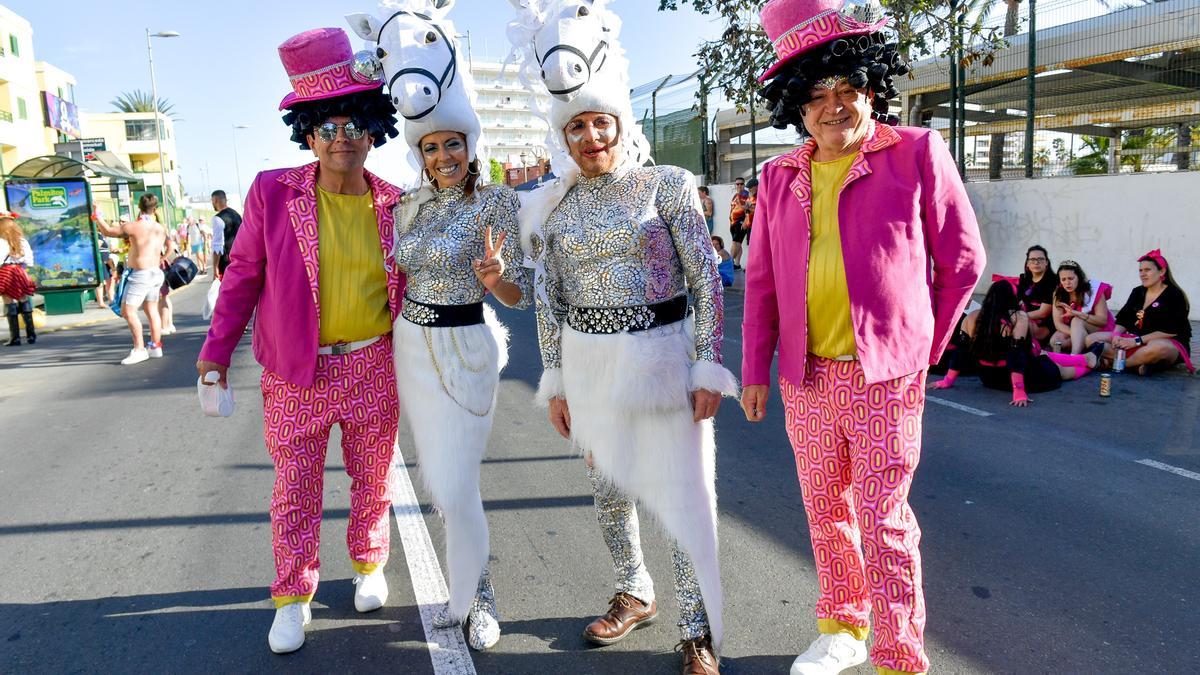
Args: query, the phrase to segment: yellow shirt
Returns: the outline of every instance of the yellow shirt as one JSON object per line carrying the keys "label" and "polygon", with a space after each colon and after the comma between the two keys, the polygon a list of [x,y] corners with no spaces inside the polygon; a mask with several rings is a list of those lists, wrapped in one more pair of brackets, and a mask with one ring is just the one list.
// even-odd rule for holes
{"label": "yellow shirt", "polygon": [[390,331],[391,325],[384,258],[371,192],[361,195],[345,195],[326,192],[318,187],[319,280],[318,284],[320,307],[319,341],[321,345],[358,341],[385,334]]}
{"label": "yellow shirt", "polygon": [[838,203],[843,183],[858,153],[851,153],[845,157],[828,162],[812,161],[812,199],[810,247],[807,281],[807,351],[815,355],[829,358],[856,354],[856,349],[840,234]]}

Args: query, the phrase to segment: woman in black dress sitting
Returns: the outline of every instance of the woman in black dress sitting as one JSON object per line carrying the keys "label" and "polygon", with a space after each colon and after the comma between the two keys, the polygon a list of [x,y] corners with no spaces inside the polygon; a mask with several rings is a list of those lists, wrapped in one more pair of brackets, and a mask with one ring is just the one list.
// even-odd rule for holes
{"label": "woman in black dress sitting", "polygon": [[1054,294],[1058,284],[1057,275],[1051,272],[1052,266],[1046,249],[1039,245],[1033,245],[1027,251],[1024,271],[1019,278],[1017,292],[1021,310],[1027,314],[1030,320],[1031,327],[1030,335],[1045,347],[1054,329],[1051,313],[1054,303]]}
{"label": "woman in black dress sitting", "polygon": [[980,383],[989,388],[1012,392],[1011,406],[1026,407],[1029,403],[1027,392],[1036,393],[1058,389],[1063,381],[1081,378],[1096,367],[1100,346],[1085,354],[1076,355],[1044,353],[1030,337],[1030,318],[1020,308],[1015,288],[1009,280],[1000,280],[993,283],[985,297],[980,310],[971,313],[963,321],[958,339],[963,346],[957,350],[949,371],[943,379],[928,386],[934,389],[946,389],[952,386],[961,371],[973,362],[977,364]]}
{"label": "woman in black dress sitting", "polygon": [[1131,291],[1128,299],[1116,317],[1116,326],[1112,332],[1094,333],[1088,337],[1088,344],[1105,344],[1105,357],[1114,359],[1116,350],[1123,349],[1126,353],[1126,369],[1136,369],[1141,376],[1157,370],[1163,370],[1183,362],[1190,372],[1195,372],[1190,357],[1191,326],[1189,321],[1190,305],[1186,294],[1175,281],[1165,259],[1156,248],[1138,259],[1141,285]]}

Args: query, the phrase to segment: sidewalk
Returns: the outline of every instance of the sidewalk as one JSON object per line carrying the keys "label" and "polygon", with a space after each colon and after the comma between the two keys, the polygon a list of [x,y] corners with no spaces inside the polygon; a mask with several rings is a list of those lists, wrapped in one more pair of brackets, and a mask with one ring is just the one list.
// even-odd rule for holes
{"label": "sidewalk", "polygon": [[[46,325],[38,329],[39,335],[114,321],[123,321],[123,319],[107,307],[102,307],[89,300],[82,314],[46,315]],[[171,296],[175,297],[181,293],[186,293],[197,287],[203,287],[206,293],[212,278],[211,274],[196,277],[191,284],[171,292]]]}

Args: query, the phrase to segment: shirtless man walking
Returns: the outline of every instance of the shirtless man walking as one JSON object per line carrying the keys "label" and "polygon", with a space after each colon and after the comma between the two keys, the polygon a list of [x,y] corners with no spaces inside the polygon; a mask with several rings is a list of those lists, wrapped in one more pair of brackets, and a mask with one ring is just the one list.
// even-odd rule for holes
{"label": "shirtless man walking", "polygon": [[[139,200],[139,217],[135,221],[115,226],[109,224],[97,215],[95,219],[99,231],[106,236],[127,238],[130,246],[125,264],[132,270],[126,282],[125,292],[122,302],[122,315],[127,322],[133,338],[133,347],[127,357],[121,361],[122,366],[140,363],[149,359],[162,357],[161,326],[158,308],[159,293],[164,280],[164,273],[160,266],[164,258],[164,248],[169,240],[166,231],[154,215],[159,203],[155,195],[146,192]],[[142,326],[137,313],[139,304],[148,318],[151,339],[148,345],[143,342]]]}

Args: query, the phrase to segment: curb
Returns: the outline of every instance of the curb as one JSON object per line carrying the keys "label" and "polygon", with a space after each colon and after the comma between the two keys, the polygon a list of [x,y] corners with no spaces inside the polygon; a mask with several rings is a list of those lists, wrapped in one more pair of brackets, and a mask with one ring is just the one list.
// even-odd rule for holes
{"label": "curb", "polygon": [[[55,326],[49,326],[37,329],[39,335],[61,332],[67,330],[98,325],[123,319],[124,318],[108,310],[108,315],[103,318],[82,320],[78,322]],[[190,284],[182,288],[173,290],[168,295],[168,297],[175,296],[194,286]]]}

